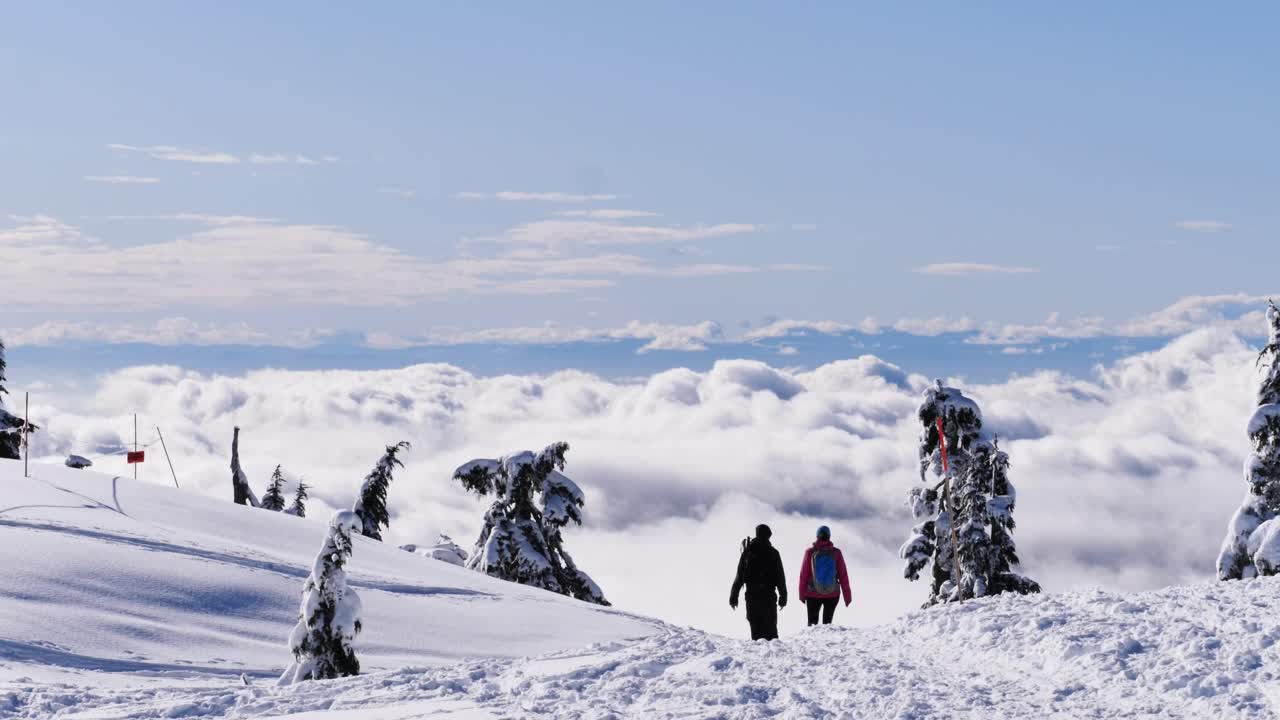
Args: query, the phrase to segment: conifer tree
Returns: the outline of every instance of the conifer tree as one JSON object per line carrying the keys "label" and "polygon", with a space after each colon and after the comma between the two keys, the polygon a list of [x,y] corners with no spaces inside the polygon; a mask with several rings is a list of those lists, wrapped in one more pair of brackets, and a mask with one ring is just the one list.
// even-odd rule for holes
{"label": "conifer tree", "polygon": [[306,517],[306,512],[305,503],[308,498],[308,491],[309,487],[299,478],[292,504],[284,513],[300,517]]}
{"label": "conifer tree", "polygon": [[279,512],[284,510],[286,502],[284,492],[285,479],[283,475],[281,466],[277,465],[273,473],[268,487],[261,500],[260,508],[264,509]]}
{"label": "conifer tree", "polygon": [[231,465],[233,488],[233,499],[236,504],[249,505],[260,508],[260,504],[249,483],[247,477],[241,468],[238,449],[238,443],[240,428],[234,427],[233,436]]}
{"label": "conifer tree", "polygon": [[[981,413],[976,403],[955,388],[945,387],[940,381],[926,391],[917,415],[922,427],[919,450],[921,487],[912,488],[908,503],[918,523],[899,553],[906,562],[904,577],[915,581],[926,566],[933,565],[930,596],[925,606],[1007,592],[1032,593],[1040,591],[1039,585],[1011,570],[1019,562],[1012,537],[1015,491],[1008,478],[1009,458],[983,430]],[[943,476],[941,440],[946,443],[950,482]],[[938,434],[938,418],[942,418],[945,437]]]}
{"label": "conifer tree", "polygon": [[1230,521],[1217,564],[1218,577],[1222,580],[1249,578],[1258,575],[1271,575],[1280,572],[1280,309],[1271,301],[1266,312],[1269,329],[1268,344],[1262,349],[1256,364],[1261,379],[1257,397],[1257,406],[1246,430],[1253,449],[1244,466],[1248,491],[1242,504]]}
{"label": "conifer tree", "polygon": [[361,521],[352,511],[339,511],[331,518],[326,539],[304,586],[298,621],[289,638],[293,661],[280,677],[278,685],[286,685],[305,680],[316,680],[359,675],[360,666],[354,648],[354,639],[362,630],[362,604],[356,592],[348,586],[345,567],[352,553],[354,536],[360,534]]}
{"label": "conifer tree", "polygon": [[389,514],[386,504],[388,487],[391,482],[394,468],[404,466],[397,456],[400,451],[409,449],[411,444],[403,441],[386,447],[384,454],[364,480],[352,510],[362,519],[362,531],[365,536],[378,541],[382,541],[381,528],[389,526]]}
{"label": "conifer tree", "polygon": [[467,490],[483,497],[492,495],[494,500],[484,517],[484,525],[466,567],[503,579],[538,587],[600,605],[609,605],[598,585],[575,564],[563,545],[562,529],[570,522],[581,524],[585,498],[577,484],[562,474],[568,445],[562,442],[549,446],[537,454],[526,450],[496,459],[475,459],[455,470],[454,477]]}
{"label": "conifer tree", "polygon": [[[0,341],[0,459],[22,459],[22,431],[24,423],[23,418],[13,415],[4,408],[3,395],[7,393],[5,372],[7,367],[3,341]],[[34,432],[38,428],[33,424],[28,427],[28,433]]]}

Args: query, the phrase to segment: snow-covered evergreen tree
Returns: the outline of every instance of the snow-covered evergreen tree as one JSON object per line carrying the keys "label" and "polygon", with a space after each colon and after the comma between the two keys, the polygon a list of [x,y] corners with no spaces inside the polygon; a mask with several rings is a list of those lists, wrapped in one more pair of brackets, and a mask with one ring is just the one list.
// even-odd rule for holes
{"label": "snow-covered evergreen tree", "polygon": [[299,479],[295,492],[292,504],[283,512],[299,517],[306,517],[306,512],[305,503],[308,498],[308,492],[309,486]]}
{"label": "snow-covered evergreen tree", "polygon": [[1266,313],[1269,329],[1269,341],[1260,354],[1257,365],[1261,378],[1256,408],[1246,430],[1253,448],[1244,465],[1244,474],[1249,487],[1245,499],[1230,521],[1217,563],[1218,576],[1220,580],[1239,579],[1280,573],[1280,309],[1271,301]]}
{"label": "snow-covered evergreen tree", "polygon": [[284,510],[286,502],[284,493],[285,479],[283,475],[281,466],[277,465],[272,475],[268,487],[261,500],[260,508],[279,512]]}
{"label": "snow-covered evergreen tree", "polygon": [[[1011,570],[1019,562],[1012,537],[1015,491],[1008,478],[1009,458],[983,430],[981,413],[976,403],[954,388],[943,386],[940,381],[926,391],[917,415],[922,427],[919,451],[921,481],[926,484],[912,489],[908,503],[918,523],[899,553],[906,562],[904,577],[915,581],[926,566],[933,565],[930,597],[925,606],[1007,592],[1032,593],[1041,590],[1035,582]],[[937,422],[942,417],[951,481],[951,497],[947,497]]]}
{"label": "snow-covered evergreen tree", "polygon": [[467,490],[482,496],[493,496],[494,500],[484,517],[484,525],[467,564],[468,568],[511,581],[542,588],[588,602],[609,606],[598,585],[575,564],[563,545],[562,529],[570,522],[581,525],[584,496],[577,484],[562,474],[568,445],[562,442],[548,446],[538,454],[527,450],[495,459],[475,459],[457,469],[453,476]]}
{"label": "snow-covered evergreen tree", "polygon": [[233,496],[235,504],[248,505],[255,507],[260,507],[260,503],[249,484],[247,477],[241,468],[238,449],[238,442],[240,431],[240,427],[235,427],[233,433],[231,466],[233,487]]}
{"label": "snow-covered evergreen tree", "polygon": [[362,531],[365,536],[378,541],[382,541],[381,528],[389,526],[389,514],[386,504],[388,487],[391,482],[394,468],[404,466],[397,456],[400,451],[409,449],[411,444],[403,441],[386,447],[384,454],[364,480],[352,510],[362,519]]}
{"label": "snow-covered evergreen tree", "polygon": [[[0,458],[17,460],[22,458],[22,430],[24,423],[23,418],[14,415],[7,411],[4,406],[3,397],[7,392],[5,385],[6,380],[5,373],[7,366],[3,341],[0,341]],[[38,429],[33,423],[28,429],[28,434]]]}
{"label": "snow-covered evergreen tree", "polygon": [[356,592],[348,586],[345,566],[352,553],[354,536],[360,534],[362,521],[351,511],[338,511],[331,518],[326,539],[304,586],[298,621],[289,638],[293,661],[278,680],[281,686],[305,680],[331,679],[359,674],[360,666],[354,650],[354,639],[362,628],[362,604]]}

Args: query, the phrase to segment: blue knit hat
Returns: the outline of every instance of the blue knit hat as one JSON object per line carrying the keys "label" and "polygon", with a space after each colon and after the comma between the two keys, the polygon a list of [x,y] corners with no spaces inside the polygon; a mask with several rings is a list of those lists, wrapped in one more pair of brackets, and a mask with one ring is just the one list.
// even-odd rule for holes
{"label": "blue knit hat", "polygon": [[818,528],[816,535],[818,539],[823,541],[830,540],[831,534],[830,528],[824,525]]}

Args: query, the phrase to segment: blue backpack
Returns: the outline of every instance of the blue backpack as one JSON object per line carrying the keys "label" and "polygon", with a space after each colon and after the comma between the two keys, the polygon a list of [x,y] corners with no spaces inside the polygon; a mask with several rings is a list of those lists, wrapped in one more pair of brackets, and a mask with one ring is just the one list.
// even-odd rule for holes
{"label": "blue backpack", "polygon": [[834,548],[828,546],[813,549],[811,556],[811,574],[810,589],[815,593],[821,595],[831,595],[839,592],[839,585],[836,553]]}

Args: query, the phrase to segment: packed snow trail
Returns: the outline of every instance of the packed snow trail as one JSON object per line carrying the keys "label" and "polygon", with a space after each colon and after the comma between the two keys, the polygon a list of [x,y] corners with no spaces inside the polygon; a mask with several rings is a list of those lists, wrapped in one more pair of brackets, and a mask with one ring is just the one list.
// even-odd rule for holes
{"label": "packed snow trail", "polygon": [[693,630],[673,629],[642,640],[613,642],[525,659],[477,659],[442,667],[411,668],[283,688],[224,680],[120,690],[68,685],[33,689],[9,696],[7,708],[18,718],[287,717],[345,718],[506,717],[587,718],[816,718],[915,719],[942,718],[1262,718],[1279,716],[1280,686],[1273,668],[1280,666],[1280,577],[1184,587],[1129,596],[1100,592],[1065,595],[1005,596],[913,612],[891,625],[866,629],[821,626],[773,643],[726,639]]}

